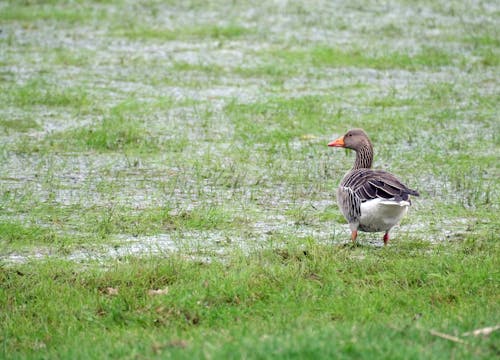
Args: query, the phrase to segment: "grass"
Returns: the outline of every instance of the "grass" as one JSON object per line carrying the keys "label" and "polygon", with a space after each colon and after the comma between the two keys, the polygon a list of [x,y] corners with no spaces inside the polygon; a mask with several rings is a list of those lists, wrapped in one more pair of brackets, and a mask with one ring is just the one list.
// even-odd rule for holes
{"label": "grass", "polygon": [[235,135],[244,141],[250,143],[255,143],[272,144],[289,142],[296,138],[306,135],[310,132],[318,134],[324,129],[327,123],[332,117],[324,107],[325,98],[317,96],[304,96],[306,97],[287,99],[280,98],[274,99],[270,99],[262,103],[243,104],[231,103],[227,105],[226,110],[227,115],[235,125]]}
{"label": "grass", "polygon": [[14,119],[6,118],[8,119],[0,119],[0,127],[2,127],[3,131],[7,133],[14,132],[26,132],[30,131],[34,129],[39,129],[39,126],[36,121],[30,118],[26,118]]}
{"label": "grass", "polygon": [[[218,1],[10,1],[0,5],[0,260],[0,358],[374,358],[415,359],[468,358],[491,359],[499,356],[498,331],[476,337],[467,332],[499,324],[499,179],[498,65],[498,24],[493,4],[463,4],[459,1],[414,3],[396,0],[387,4],[318,1],[313,8],[293,3],[286,5]],[[392,172],[421,194],[399,228],[393,229],[389,246],[381,247],[381,234],[360,234],[358,246],[350,246],[348,227],[335,202],[335,188],[354,160],[354,153],[327,149],[326,143],[353,127],[364,127],[375,146],[375,166]]]}
{"label": "grass", "polygon": [[49,84],[42,80],[32,80],[25,84],[18,86],[14,86],[7,90],[7,94],[8,102],[20,107],[37,106],[62,107],[74,107],[79,109],[91,104],[84,89],[80,88],[71,88],[59,89],[58,86]]}
{"label": "grass", "polygon": [[282,61],[286,64],[292,66],[309,66],[313,68],[324,67],[353,67],[372,68],[384,70],[387,69],[399,69],[416,70],[427,67],[431,67],[450,66],[456,59],[448,53],[437,48],[425,47],[415,54],[411,55],[405,52],[395,52],[383,51],[379,54],[368,55],[364,49],[355,49],[347,51],[342,49],[325,46],[316,46],[311,49],[303,50],[296,50],[284,49],[276,51],[271,54],[275,61]]}
{"label": "grass", "polygon": [[231,24],[223,26],[216,26],[210,25],[191,27],[176,29],[167,29],[151,27],[140,27],[134,26],[124,29],[121,28],[114,31],[120,36],[123,36],[132,40],[142,40],[147,39],[168,41],[179,40],[210,39],[214,39],[218,40],[223,39],[229,39],[238,38],[253,33],[250,29],[234,24]]}
{"label": "grass", "polygon": [[[235,254],[225,262],[217,261],[207,264],[186,261],[174,253],[167,258],[128,258],[105,269],[96,264],[87,264],[85,271],[73,263],[62,261],[35,262],[2,271],[3,306],[7,311],[2,313],[4,344],[7,338],[11,356],[23,349],[29,357],[42,351],[49,356],[118,356],[133,357],[135,353],[143,356],[208,357],[302,357],[330,355],[343,358],[376,356],[380,357],[413,358],[451,352],[460,357],[472,354],[479,358],[489,358],[497,352],[497,333],[488,338],[464,337],[463,332],[490,324],[498,295],[495,277],[498,259],[488,251],[491,242],[474,238],[459,244],[446,244],[431,248],[423,242],[419,247],[406,241],[397,248],[382,249],[333,247],[315,244],[314,238],[305,243],[291,241],[281,250],[268,250],[248,256]],[[457,336],[463,344],[437,337],[430,330]],[[165,295],[147,295],[151,289],[169,289]],[[139,345],[129,340],[139,340]]]}

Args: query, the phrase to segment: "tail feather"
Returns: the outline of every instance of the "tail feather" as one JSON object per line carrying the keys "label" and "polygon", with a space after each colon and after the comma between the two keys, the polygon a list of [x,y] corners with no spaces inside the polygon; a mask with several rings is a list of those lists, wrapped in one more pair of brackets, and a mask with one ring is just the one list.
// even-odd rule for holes
{"label": "tail feather", "polygon": [[409,195],[418,196],[416,197],[420,196],[419,192],[417,190],[409,189],[408,187],[407,191]]}

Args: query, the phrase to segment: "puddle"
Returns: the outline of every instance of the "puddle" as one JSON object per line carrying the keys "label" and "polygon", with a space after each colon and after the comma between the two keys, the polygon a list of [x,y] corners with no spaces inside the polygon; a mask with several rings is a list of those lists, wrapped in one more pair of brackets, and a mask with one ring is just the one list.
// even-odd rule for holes
{"label": "puddle", "polygon": [[[53,254],[50,249],[19,253],[13,252],[0,256],[0,260],[6,263],[22,263],[33,260],[41,260],[53,257],[79,262],[97,261],[102,262],[132,256],[163,256],[167,257],[174,253],[183,255],[190,260],[208,262],[215,258],[222,259],[230,252],[236,249],[248,254],[253,251],[265,248],[279,248],[285,246],[287,242],[287,237],[310,239],[318,243],[330,245],[350,243],[350,231],[347,225],[331,223],[315,226],[296,225],[293,221],[282,215],[271,216],[267,221],[257,221],[252,225],[251,230],[243,232],[234,230],[191,231],[166,233],[152,236],[132,236],[123,234],[115,236],[110,240],[110,244],[100,244],[90,248],[76,250],[66,255]],[[391,246],[397,246],[398,238],[402,237],[435,243],[462,239],[467,233],[472,220],[463,218],[443,220],[440,224],[431,223],[413,222],[394,227],[391,232]],[[358,239],[360,243],[375,247],[383,247],[382,233],[360,233]]]}

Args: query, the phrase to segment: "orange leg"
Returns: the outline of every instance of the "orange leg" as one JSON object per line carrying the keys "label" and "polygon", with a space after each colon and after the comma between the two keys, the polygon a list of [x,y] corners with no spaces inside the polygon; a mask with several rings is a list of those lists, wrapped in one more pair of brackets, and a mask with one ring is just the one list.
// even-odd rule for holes
{"label": "orange leg", "polygon": [[353,243],[356,243],[356,240],[358,232],[357,230],[353,230],[351,233],[351,239]]}
{"label": "orange leg", "polygon": [[390,233],[386,232],[383,237],[384,245],[387,245],[389,241],[389,234]]}

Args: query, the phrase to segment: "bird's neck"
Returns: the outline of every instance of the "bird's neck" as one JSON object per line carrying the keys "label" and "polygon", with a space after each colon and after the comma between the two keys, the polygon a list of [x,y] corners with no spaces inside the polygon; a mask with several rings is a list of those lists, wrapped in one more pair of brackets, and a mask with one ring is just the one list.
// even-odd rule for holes
{"label": "bird's neck", "polygon": [[360,148],[356,150],[356,159],[354,164],[353,169],[354,170],[362,168],[371,168],[373,160],[373,148],[371,144],[372,143],[366,142],[368,143],[363,144]]}

